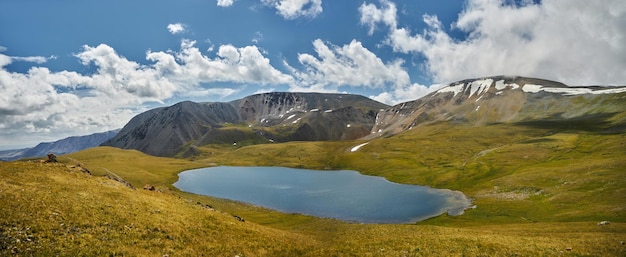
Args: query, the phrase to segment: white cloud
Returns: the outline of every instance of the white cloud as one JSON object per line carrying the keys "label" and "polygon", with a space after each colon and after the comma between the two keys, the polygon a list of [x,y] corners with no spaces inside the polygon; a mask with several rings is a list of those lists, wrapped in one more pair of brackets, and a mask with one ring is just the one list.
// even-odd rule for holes
{"label": "white cloud", "polygon": [[[181,23],[175,23],[173,24],[168,24],[167,28],[170,33],[173,34],[177,34],[185,32],[187,30],[187,26],[185,24]],[[218,3],[219,5],[219,2]]]}
{"label": "white cloud", "polygon": [[304,16],[305,17],[315,17],[323,11],[322,4],[322,0],[260,0],[264,4],[276,8],[278,14],[282,16],[286,19],[293,19]]}
{"label": "white cloud", "polygon": [[326,87],[351,86],[355,87],[384,88],[387,86],[397,87],[410,84],[409,74],[401,67],[403,61],[397,60],[389,63],[385,63],[371,51],[362,46],[361,42],[354,40],[348,44],[341,47],[328,44],[319,39],[313,42],[314,48],[318,57],[308,54],[299,54],[298,59],[300,63],[304,66],[304,70],[300,71],[290,66],[289,67],[301,86],[308,86],[317,88]]}
{"label": "white cloud", "polygon": [[251,41],[255,44],[258,44],[263,38],[263,34],[259,31],[256,31]]}
{"label": "white cloud", "polygon": [[32,62],[40,64],[45,63],[50,59],[54,59],[57,57],[53,56],[49,57],[37,56],[30,56],[28,57],[11,57],[11,59],[17,61]]}
{"label": "white cloud", "polygon": [[247,46],[239,48],[229,45],[221,45],[218,49],[215,58],[211,58],[202,54],[199,49],[195,47],[195,41],[184,40],[181,44],[181,52],[174,54],[163,52],[149,52],[147,55],[148,60],[155,61],[155,66],[161,73],[166,74],[170,79],[181,82],[184,84],[199,85],[200,83],[223,82],[266,84],[288,84],[293,82],[292,77],[281,72],[272,66],[268,58],[264,57],[256,46]]}
{"label": "white cloud", "polygon": [[398,52],[422,55],[426,58],[425,66],[435,81],[442,82],[449,82],[462,79],[500,74],[529,76],[557,80],[572,85],[603,84],[623,84],[626,79],[626,43],[626,4],[620,0],[587,1],[583,0],[544,0],[538,5],[526,0],[517,5],[501,0],[468,0],[465,9],[459,16],[456,22],[451,25],[451,29],[459,30],[469,35],[466,39],[461,40],[454,38],[445,30],[446,25],[441,23],[436,16],[424,15],[423,22],[428,26],[423,32],[411,32],[409,26],[399,26],[395,3],[385,0],[380,0],[380,6],[364,3],[360,8],[362,24],[368,26],[370,34],[378,28],[379,23],[389,31],[385,43]]}
{"label": "white cloud", "polygon": [[374,96],[369,97],[380,102],[388,104],[393,105],[404,102],[411,101],[415,100],[424,96],[436,90],[438,86],[426,86],[415,83],[410,85],[395,87],[390,91],[386,91]]}
{"label": "white cloud", "polygon": [[217,5],[223,7],[229,7],[233,5],[235,1],[236,0],[217,0]]}
{"label": "white cloud", "polygon": [[[145,109],[145,104],[151,102],[161,102],[178,97],[190,97],[202,99],[208,97],[220,98],[237,93],[240,89],[217,86],[212,82],[224,82],[231,84],[279,85],[293,83],[293,78],[276,70],[255,46],[235,47],[231,45],[221,45],[213,58],[202,54],[193,41],[183,40],[179,51],[153,52],[148,51],[145,55],[150,64],[141,64],[127,59],[119,54],[110,46],[103,44],[94,47],[85,45],[81,51],[75,55],[83,65],[92,65],[97,69],[91,74],[82,74],[71,71],[54,72],[45,67],[33,67],[26,73],[7,71],[6,66],[16,59],[0,53],[0,126],[0,145],[8,145],[18,140],[24,142],[39,142],[45,140],[39,137],[34,138],[33,133],[45,133],[49,140],[72,135],[93,133],[121,127],[133,116]],[[30,135],[24,139],[21,135]]]}

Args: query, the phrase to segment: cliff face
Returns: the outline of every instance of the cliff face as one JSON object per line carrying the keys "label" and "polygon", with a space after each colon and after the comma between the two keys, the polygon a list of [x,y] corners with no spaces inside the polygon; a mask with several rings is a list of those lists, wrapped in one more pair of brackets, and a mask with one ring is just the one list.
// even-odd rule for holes
{"label": "cliff face", "polygon": [[389,106],[361,96],[341,94],[299,93],[284,93],[279,92],[253,95],[227,103],[205,103],[183,102],[167,107],[154,109],[136,116],[124,127],[116,137],[104,143],[105,145],[128,149],[136,149],[152,155],[163,156],[171,156],[186,150],[187,147],[213,143],[229,143],[241,141],[262,142],[270,142],[353,139],[368,135],[374,123],[376,112]]}

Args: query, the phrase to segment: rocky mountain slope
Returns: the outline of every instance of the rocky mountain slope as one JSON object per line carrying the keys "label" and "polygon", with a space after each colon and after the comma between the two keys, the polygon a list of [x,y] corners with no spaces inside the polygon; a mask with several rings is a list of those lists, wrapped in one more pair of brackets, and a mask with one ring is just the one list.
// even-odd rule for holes
{"label": "rocky mountain slope", "polygon": [[355,139],[368,135],[374,123],[377,112],[389,106],[383,104],[362,96],[342,94],[300,93],[287,93],[275,92],[254,95],[226,103],[220,102],[207,103],[183,102],[167,107],[154,109],[136,116],[113,138],[102,145],[128,149],[136,149],[152,155],[163,156],[172,156],[182,152],[193,152],[193,147],[213,143],[255,143]]}
{"label": "rocky mountain slope", "polygon": [[0,154],[0,160],[4,160],[8,161],[15,160],[22,158],[37,157],[45,156],[50,153],[57,155],[72,153],[85,149],[98,146],[116,135],[119,130],[114,130],[105,132],[82,136],[74,136],[52,142],[43,142],[32,148],[1,151]]}
{"label": "rocky mountain slope", "polygon": [[504,123],[545,128],[585,131],[599,131],[609,133],[626,131],[626,87],[571,87],[558,82],[533,78],[497,76],[461,81],[450,84],[422,98],[390,107],[362,96],[342,94],[300,93],[283,93],[277,92],[254,95],[226,103],[204,103],[182,102],[169,107],[154,109],[136,116],[114,138],[102,144],[127,149],[136,149],[148,154],[160,156],[188,156],[198,153],[196,146],[211,144],[255,144],[273,142],[343,140],[394,135],[421,125],[439,122],[449,122],[479,126],[498,123]]}
{"label": "rocky mountain slope", "polygon": [[597,130],[607,132],[623,132],[626,128],[626,87],[571,87],[558,82],[532,78],[499,76],[454,82],[420,99],[399,104],[378,113],[375,125],[369,137],[394,135],[421,125],[445,121],[475,125],[484,125],[496,123],[513,123],[521,125],[577,130]]}

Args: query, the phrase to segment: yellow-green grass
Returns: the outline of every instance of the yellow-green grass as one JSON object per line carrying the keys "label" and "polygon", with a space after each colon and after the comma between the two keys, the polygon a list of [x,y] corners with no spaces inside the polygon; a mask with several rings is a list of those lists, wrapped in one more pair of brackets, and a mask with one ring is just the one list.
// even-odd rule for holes
{"label": "yellow-green grass", "polygon": [[496,125],[476,127],[438,124],[430,126],[424,126],[394,137],[374,139],[354,153],[349,150],[361,141],[328,142],[294,142],[278,144],[265,144],[242,147],[223,145],[201,147],[203,154],[193,161],[148,156],[137,151],[108,148],[97,148],[84,151],[68,156],[89,163],[90,169],[102,172],[105,167],[139,187],[149,183],[168,188],[177,178],[176,173],[186,169],[218,165],[253,166],[278,166],[321,169],[353,169],[365,174],[381,176],[396,182],[460,190],[473,199],[478,207],[463,216],[433,219],[426,222],[437,224],[467,224],[487,222],[552,221],[581,221],[604,220],[625,221],[626,211],[626,157],[626,134],[599,134],[576,132],[560,132],[506,125]]}
{"label": "yellow-green grass", "polygon": [[239,221],[229,214],[216,211],[194,201],[172,194],[143,190],[133,190],[115,181],[102,177],[90,176],[76,169],[71,169],[62,164],[44,164],[24,162],[0,163],[0,205],[0,256],[18,255],[23,256],[161,256],[165,254],[172,256],[248,256],[297,255],[317,244],[313,239],[297,234]]}
{"label": "yellow-green grass", "polygon": [[28,162],[0,163],[0,205],[0,256],[161,256],[165,254],[172,256],[556,256],[624,256],[626,249],[621,243],[626,235],[626,224],[616,222],[606,226],[598,226],[594,222],[524,223],[500,225],[485,224],[466,227],[448,227],[428,225],[382,225],[348,224],[332,220],[276,213],[258,208],[253,212],[282,219],[281,229],[273,228],[271,223],[265,226],[247,221],[241,222],[219,208],[211,209],[204,205],[216,200],[204,197],[190,198],[175,193],[131,189],[113,180],[88,175],[63,164],[44,164]]}
{"label": "yellow-green grass", "polygon": [[[349,149],[365,141],[321,142],[296,142],[247,146],[211,145],[199,148],[202,154],[192,159],[177,159],[148,156],[138,151],[101,147],[59,157],[65,166],[80,162],[97,176],[112,172],[139,188],[146,184],[156,185],[163,193],[127,189],[119,185],[113,188],[103,187],[115,181],[69,172],[67,180],[98,181],[91,194],[101,198],[96,202],[107,203],[124,219],[128,219],[119,205],[134,203],[130,199],[143,199],[140,206],[150,206],[165,201],[168,206],[158,205],[161,210],[171,208],[176,215],[171,216],[177,229],[183,230],[194,211],[196,201],[213,206],[217,211],[208,213],[217,217],[206,222],[217,228],[233,221],[230,214],[245,217],[243,229],[233,232],[217,230],[230,236],[248,235],[254,246],[247,248],[225,239],[228,249],[246,249],[240,256],[302,255],[307,256],[515,256],[548,256],[557,255],[586,256],[624,256],[626,248],[621,242],[626,240],[626,157],[626,134],[600,134],[572,131],[563,132],[502,124],[478,127],[443,124],[419,127],[394,137],[374,139],[354,153]],[[477,207],[455,217],[444,215],[415,224],[387,225],[350,224],[334,220],[278,212],[231,201],[183,193],[170,186],[177,180],[177,173],[184,170],[215,165],[260,166],[281,166],[320,169],[352,169],[365,174],[383,176],[392,181],[460,190],[473,199]],[[63,167],[35,164],[19,164],[23,173],[45,177],[51,174],[63,174]],[[1,178],[5,184],[21,184],[14,189],[16,193],[26,185],[10,171]],[[6,191],[1,191],[3,205],[29,210],[36,207],[5,199]],[[282,252],[267,249],[283,248],[280,240],[270,243],[273,233],[292,243]],[[154,249],[132,252],[134,245],[125,245],[127,255],[156,253]],[[64,205],[81,206],[80,198],[70,196]],[[48,221],[43,218],[32,218],[26,223],[35,224]],[[30,198],[39,198],[44,191],[29,191]],[[49,196],[42,204],[41,210],[53,205]],[[55,187],[59,181],[49,179],[41,183]],[[603,220],[611,221],[610,225],[599,227],[596,223]],[[217,256],[234,256],[233,251],[228,250]],[[136,241],[139,234],[130,234],[128,242]],[[133,213],[138,220],[148,213]],[[205,245],[197,245],[193,249],[210,249]],[[48,167],[56,167],[56,173],[47,172]],[[119,249],[104,243],[104,249]],[[210,233],[200,228],[193,233]],[[147,217],[145,225],[156,222]],[[260,231],[258,236],[247,230]],[[188,240],[176,245],[189,245]],[[95,202],[93,208],[102,208]],[[51,250],[60,248],[47,245]],[[94,230],[93,235],[103,232]]]}
{"label": "yellow-green grass", "polygon": [[[516,222],[525,220],[540,221],[580,221],[609,219],[625,222],[626,215],[626,134],[599,134],[571,131],[562,132],[502,124],[487,126],[451,126],[447,123],[417,128],[409,132],[392,137],[375,139],[355,152],[349,151],[352,147],[363,142],[294,142],[282,144],[267,144],[219,151],[210,150],[214,153],[206,158],[219,165],[249,165],[297,167],[319,169],[353,169],[365,174],[381,176],[396,182],[459,190],[475,200],[477,208],[455,219],[462,223],[485,222]],[[444,219],[434,219],[428,222],[436,222]]]}

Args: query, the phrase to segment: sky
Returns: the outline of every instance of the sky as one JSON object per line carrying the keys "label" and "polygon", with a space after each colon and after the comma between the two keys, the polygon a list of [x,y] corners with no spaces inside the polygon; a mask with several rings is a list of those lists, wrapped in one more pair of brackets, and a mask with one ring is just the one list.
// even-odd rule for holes
{"label": "sky", "polygon": [[226,102],[257,93],[277,91],[350,93],[363,95],[390,105],[417,99],[449,83],[460,80],[498,75],[528,76],[560,81],[572,86],[589,85],[626,85],[626,0],[406,0],[331,1],[327,0],[106,0],[2,0],[0,4],[0,150],[34,146],[38,143],[121,128],[134,116],[147,110],[187,100],[199,102]]}

